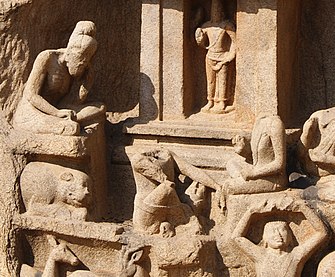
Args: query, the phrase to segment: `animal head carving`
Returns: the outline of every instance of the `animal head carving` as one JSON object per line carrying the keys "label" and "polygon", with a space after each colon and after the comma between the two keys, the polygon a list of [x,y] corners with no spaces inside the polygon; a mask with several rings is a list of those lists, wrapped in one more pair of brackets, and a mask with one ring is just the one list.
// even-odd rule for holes
{"label": "animal head carving", "polygon": [[142,267],[141,263],[145,258],[147,256],[147,252],[144,246],[140,246],[133,248],[128,248],[126,245],[123,249],[122,254],[122,268],[123,268],[120,274],[120,277],[132,277],[136,276],[143,277],[149,276],[146,270]]}
{"label": "animal head carving", "polygon": [[50,253],[49,258],[52,259],[57,262],[67,263],[73,266],[77,265],[79,264],[79,260],[75,255],[68,247],[65,241],[59,240],[58,240],[53,236],[49,235],[48,234],[47,239],[52,249]]}
{"label": "animal head carving", "polygon": [[58,187],[58,191],[60,195],[62,201],[68,204],[78,207],[87,206],[89,201],[89,192],[92,182],[90,177],[84,173],[80,172],[73,173],[66,171],[61,174],[59,178],[60,178],[60,183]]}

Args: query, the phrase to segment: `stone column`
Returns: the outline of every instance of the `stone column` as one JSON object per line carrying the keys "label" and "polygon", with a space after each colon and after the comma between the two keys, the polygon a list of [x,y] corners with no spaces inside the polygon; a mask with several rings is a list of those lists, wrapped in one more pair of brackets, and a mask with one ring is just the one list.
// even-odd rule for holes
{"label": "stone column", "polygon": [[[248,120],[261,111],[269,111],[277,113],[277,65],[277,28],[276,23],[277,19],[276,0],[265,1],[263,0],[258,1],[250,0],[238,0],[237,5],[237,45],[238,49],[236,59],[236,108],[239,121]],[[266,2],[268,4],[267,8],[261,6]]]}
{"label": "stone column", "polygon": [[[299,19],[299,4],[300,0],[262,0],[258,1],[250,0],[237,0],[237,46],[238,48],[236,60],[236,107],[238,120],[243,121],[252,118],[261,112],[269,112],[280,115],[285,122],[289,121],[289,107],[291,107],[293,102],[290,96],[294,96],[294,72],[296,48],[297,26]],[[288,30],[287,26],[292,26],[292,30]]]}
{"label": "stone column", "polygon": [[141,72],[140,95],[140,116],[141,120],[151,120],[159,118],[161,98],[161,30],[161,23],[160,0],[142,0],[142,15],[141,38],[141,49],[140,68]]}
{"label": "stone column", "polygon": [[185,79],[184,72],[184,18],[185,14],[184,7],[184,0],[170,0],[168,1],[162,1],[163,17],[163,28],[162,32],[163,38],[162,44],[163,67],[163,80],[163,120],[183,119],[185,118],[184,111],[184,83]]}
{"label": "stone column", "polygon": [[185,106],[187,102],[184,96],[185,71],[184,58],[185,53],[184,45],[185,21],[184,0],[171,0],[167,1],[151,0],[143,0],[142,5],[142,20],[141,43],[141,69],[140,114],[142,120],[148,120],[157,119],[161,120],[180,119],[185,119]]}

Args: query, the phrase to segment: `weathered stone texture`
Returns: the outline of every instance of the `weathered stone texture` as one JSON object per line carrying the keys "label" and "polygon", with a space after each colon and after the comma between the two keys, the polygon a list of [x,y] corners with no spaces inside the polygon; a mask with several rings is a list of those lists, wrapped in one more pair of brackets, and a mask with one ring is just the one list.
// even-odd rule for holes
{"label": "weathered stone texture", "polygon": [[5,107],[6,115],[10,116],[22,93],[23,85],[26,81],[34,60],[39,52],[46,49],[53,49],[65,47],[75,24],[81,20],[91,20],[95,22],[99,31],[96,36],[99,43],[99,51],[95,58],[96,79],[93,90],[95,97],[107,104],[109,112],[124,112],[132,109],[138,104],[139,78],[140,28],[140,19],[141,3],[137,1],[74,1],[64,0],[51,2],[42,0],[24,1],[5,0],[0,3],[1,10],[0,25],[1,30],[0,34],[1,44],[0,54],[1,60],[0,69],[0,89],[1,103]]}

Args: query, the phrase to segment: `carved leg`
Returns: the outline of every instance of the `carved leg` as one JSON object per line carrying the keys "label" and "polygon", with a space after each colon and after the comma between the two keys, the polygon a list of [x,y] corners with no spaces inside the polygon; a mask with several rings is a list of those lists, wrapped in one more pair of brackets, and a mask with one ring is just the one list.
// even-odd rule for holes
{"label": "carved leg", "polygon": [[209,112],[212,107],[214,106],[214,99],[216,83],[216,74],[214,70],[212,69],[212,65],[213,61],[212,61],[206,57],[206,66],[207,86],[207,97],[208,103],[200,110],[203,112]]}
{"label": "carved leg", "polygon": [[216,74],[215,99],[214,97],[215,104],[211,111],[213,113],[221,114],[225,112],[225,108],[226,106],[225,102],[228,100],[227,95],[227,67],[226,65],[222,65],[221,69],[218,70]]}

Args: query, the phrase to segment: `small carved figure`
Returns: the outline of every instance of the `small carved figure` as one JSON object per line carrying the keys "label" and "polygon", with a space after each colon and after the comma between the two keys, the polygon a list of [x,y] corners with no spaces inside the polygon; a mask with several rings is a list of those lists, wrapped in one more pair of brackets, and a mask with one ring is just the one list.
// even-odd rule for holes
{"label": "small carved figure", "polygon": [[[160,233],[164,237],[170,237],[175,235],[175,227],[179,225],[183,225],[189,222],[190,218],[194,218],[194,213],[198,211],[197,208],[201,208],[202,203],[199,198],[203,197],[203,189],[193,183],[193,188],[189,190],[189,199],[193,204],[193,212],[190,206],[181,202],[177,193],[175,187],[178,182],[177,178],[180,173],[203,185],[220,192],[221,188],[214,180],[201,170],[188,163],[169,150],[154,150],[156,151],[146,152],[135,155],[131,161],[135,176],[137,192],[136,191],[133,220],[135,230],[143,231],[149,234],[155,234]],[[201,228],[198,222],[197,233]]]}
{"label": "small carved figure", "polygon": [[[81,21],[77,23],[66,48],[54,50],[45,50],[38,55],[35,61],[31,72],[23,92],[23,96],[17,108],[13,118],[13,127],[35,133],[40,133],[64,135],[78,135],[80,131],[80,127],[105,119],[105,106],[99,103],[85,103],[87,95],[93,83],[93,77],[90,62],[97,49],[97,42],[95,38],[96,28],[94,23],[89,21]],[[79,89],[74,88],[76,83],[81,84]],[[71,86],[73,91],[70,94]]]}
{"label": "small carved figure", "polygon": [[34,277],[38,276],[45,277],[59,277],[58,269],[59,263],[65,263],[74,266],[79,264],[78,258],[73,254],[64,241],[59,242],[57,239],[52,236],[48,236],[48,241],[52,248],[46,263],[43,273],[24,263],[21,268],[20,277]]}
{"label": "small carved figure", "polygon": [[335,179],[335,141],[334,137],[335,127],[335,107],[332,108],[318,111],[312,114],[309,119],[305,122],[298,146],[298,154],[304,170],[314,181],[318,189],[318,195],[319,199],[330,202],[335,202],[335,189],[334,185]]}
{"label": "small carved figure", "polygon": [[314,229],[315,233],[297,246],[292,245],[293,237],[292,231],[286,221],[272,221],[265,224],[263,234],[262,242],[258,245],[251,241],[246,237],[251,221],[252,215],[258,213],[258,214],[271,212],[273,208],[278,209],[281,207],[270,205],[265,202],[261,204],[258,208],[253,208],[248,210],[241,219],[233,233],[232,237],[241,250],[255,263],[256,273],[258,277],[272,276],[281,277],[296,277],[301,276],[301,272],[306,261],[327,238],[327,232],[323,223],[316,214],[306,206],[304,202],[301,203],[297,202],[290,207],[286,207],[288,211],[302,213]]}
{"label": "small carved figure", "polygon": [[53,217],[66,220],[85,220],[87,215],[87,208],[89,204],[89,189],[92,185],[91,178],[86,174],[80,171],[63,167],[62,166],[41,162],[31,162],[26,166],[21,175],[20,182],[22,198],[28,214],[32,215],[48,217]]}
{"label": "small carved figure", "polygon": [[[252,164],[248,163],[245,157],[240,156],[232,159],[227,162],[227,171],[231,178],[228,182],[226,188],[227,193],[231,194],[252,193],[256,193],[276,191],[284,189],[287,183],[287,178],[285,170],[286,156],[285,129],[280,117],[275,115],[269,116],[261,116],[257,118],[252,132],[250,145],[252,156]],[[246,140],[242,137],[238,136],[233,142],[237,153],[243,155],[243,152],[248,153],[246,144]]]}
{"label": "small carved figure", "polygon": [[202,112],[221,113],[225,113],[226,103],[228,99],[227,81],[228,65],[235,57],[235,25],[228,20],[224,20],[223,8],[221,0],[212,0],[211,15],[211,20],[205,23],[199,28],[196,29],[195,36],[197,44],[208,50],[206,57],[207,92],[207,98],[208,102],[201,110]]}
{"label": "small carved figure", "polygon": [[335,276],[335,265],[334,267],[335,252],[331,252],[323,258],[319,264],[316,277],[331,277]]}
{"label": "small carved figure", "polygon": [[69,277],[149,277],[149,273],[142,265],[142,261],[144,257],[144,251],[143,247],[136,247],[138,248],[125,249],[122,253],[122,268],[121,273],[117,274],[97,272],[93,272],[85,270],[78,270],[69,275]]}

